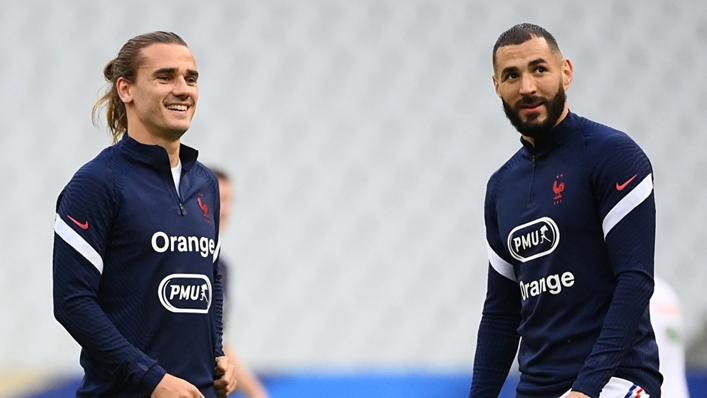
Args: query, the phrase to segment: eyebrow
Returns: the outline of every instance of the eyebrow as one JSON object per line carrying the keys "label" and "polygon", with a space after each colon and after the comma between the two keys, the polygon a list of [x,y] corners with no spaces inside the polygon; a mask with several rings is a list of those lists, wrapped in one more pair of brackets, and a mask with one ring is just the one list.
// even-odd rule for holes
{"label": "eyebrow", "polygon": [[518,68],[514,66],[510,66],[503,69],[501,73],[501,76],[504,76],[510,73],[517,72],[518,70]]}
{"label": "eyebrow", "polygon": [[[166,74],[175,74],[178,72],[178,68],[162,68],[153,72],[153,75]],[[187,69],[186,71],[186,75],[189,76],[198,78],[199,74],[197,70]]]}
{"label": "eyebrow", "polygon": [[[528,66],[532,67],[543,64],[548,64],[548,61],[543,58],[538,58],[528,63]],[[502,70],[501,75],[503,76],[509,73],[518,72],[519,68],[515,66],[509,66],[511,67],[507,67]]]}
{"label": "eyebrow", "polygon": [[530,66],[536,66],[540,64],[546,64],[549,62],[542,58],[538,58],[538,59],[532,61],[527,64]]}

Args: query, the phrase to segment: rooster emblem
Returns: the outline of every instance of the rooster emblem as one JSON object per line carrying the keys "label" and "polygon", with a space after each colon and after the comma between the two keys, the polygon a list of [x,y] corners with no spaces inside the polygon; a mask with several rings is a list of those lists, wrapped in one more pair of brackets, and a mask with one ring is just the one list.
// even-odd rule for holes
{"label": "rooster emblem", "polygon": [[201,210],[203,211],[204,215],[205,218],[209,219],[210,217],[208,213],[209,209],[208,205],[204,203],[201,201],[201,197],[204,195],[200,193],[197,198],[198,204]]}
{"label": "rooster emblem", "polygon": [[565,187],[565,183],[561,181],[558,185],[558,181],[554,181],[553,186],[553,191],[555,194],[554,200],[558,200],[562,198],[562,194],[560,194],[564,191]]}

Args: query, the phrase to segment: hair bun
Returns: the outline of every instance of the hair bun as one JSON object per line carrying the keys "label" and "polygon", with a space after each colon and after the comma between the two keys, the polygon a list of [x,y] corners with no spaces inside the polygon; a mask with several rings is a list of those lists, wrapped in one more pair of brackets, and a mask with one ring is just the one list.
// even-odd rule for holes
{"label": "hair bun", "polygon": [[114,76],[113,69],[115,61],[115,59],[109,61],[104,68],[104,71],[103,71],[105,79],[109,81],[112,81]]}

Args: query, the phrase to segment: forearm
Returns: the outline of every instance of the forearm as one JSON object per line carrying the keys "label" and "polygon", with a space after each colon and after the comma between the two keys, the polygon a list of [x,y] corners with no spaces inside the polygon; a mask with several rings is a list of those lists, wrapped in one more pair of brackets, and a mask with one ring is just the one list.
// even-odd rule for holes
{"label": "forearm", "polygon": [[250,398],[266,398],[268,396],[264,387],[257,377],[251,372],[247,368],[230,344],[224,344],[224,351],[235,368],[237,385],[235,390]]}
{"label": "forearm", "polygon": [[154,361],[127,341],[108,318],[95,300],[89,297],[76,297],[55,305],[55,315],[58,320],[93,360],[100,361],[102,367],[107,373],[124,379],[129,383],[138,387],[142,391],[148,394],[152,392],[163,377],[165,373],[164,369]]}
{"label": "forearm", "polygon": [[521,320],[519,290],[515,284],[489,267],[488,289],[478,333],[476,352],[474,360],[472,384],[470,392],[470,398],[497,397],[505,381],[518,348],[519,336],[517,330]]}
{"label": "forearm", "polygon": [[632,343],[640,321],[646,310],[653,291],[653,278],[646,273],[635,271],[629,271],[619,274],[617,286],[598,339],[573,385],[573,390],[582,392],[591,397],[597,397],[603,387],[613,375],[619,366],[626,351]]}
{"label": "forearm", "polygon": [[55,317],[81,346],[89,357],[99,365],[106,375],[122,379],[149,394],[163,377],[165,372],[156,362],[130,343],[125,338],[111,321],[97,301],[97,295],[100,278],[99,273],[79,255],[61,240],[56,238],[55,243],[53,290]]}
{"label": "forearm", "polygon": [[264,398],[268,397],[267,393],[264,387],[257,378],[256,376],[251,373],[246,369],[242,368],[240,369],[236,368],[236,378],[237,382],[236,390],[247,397],[252,398]]}
{"label": "forearm", "polygon": [[518,325],[516,319],[484,316],[480,324],[473,369],[472,385],[469,398],[484,397],[497,397],[506,379],[517,350],[519,338],[516,329]]}

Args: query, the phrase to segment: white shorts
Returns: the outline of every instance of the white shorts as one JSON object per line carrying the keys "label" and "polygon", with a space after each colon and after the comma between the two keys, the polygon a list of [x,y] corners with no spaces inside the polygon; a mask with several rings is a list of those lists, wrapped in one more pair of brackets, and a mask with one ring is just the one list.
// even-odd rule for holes
{"label": "white shorts", "polygon": [[[650,395],[639,386],[627,380],[615,377],[612,377],[602,390],[598,398],[650,398]],[[571,390],[569,390],[559,398],[565,398],[570,394]]]}

